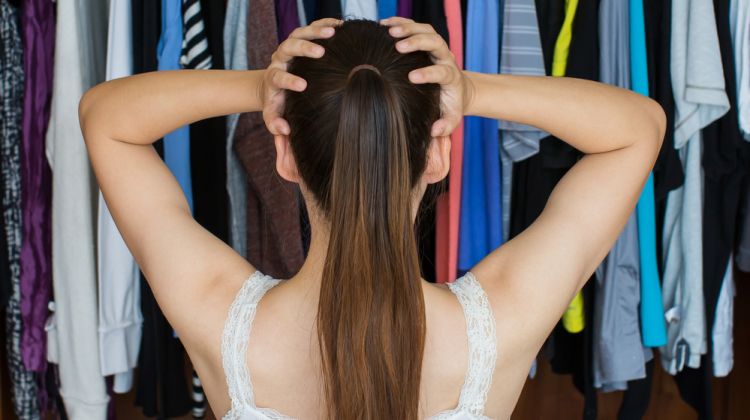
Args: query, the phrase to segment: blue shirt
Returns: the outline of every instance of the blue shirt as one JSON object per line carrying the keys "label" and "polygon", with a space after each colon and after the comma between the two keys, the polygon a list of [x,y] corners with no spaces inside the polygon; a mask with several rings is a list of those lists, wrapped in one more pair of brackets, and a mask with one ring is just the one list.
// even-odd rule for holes
{"label": "blue shirt", "polygon": [[[655,213],[653,174],[650,173],[636,207],[637,216],[640,258],[641,286],[641,327],[644,345],[648,347],[657,347],[667,344],[667,337],[660,282],[657,265]],[[630,27],[631,83],[632,90],[645,96],[649,96],[649,91],[643,5],[643,0],[630,0]]]}
{"label": "blue shirt", "polygon": [[378,18],[382,19],[390,17],[395,16],[397,12],[397,0],[377,0],[378,14]]}
{"label": "blue shirt", "polygon": [[[502,244],[501,182],[500,175],[499,137],[498,120],[472,116],[465,117],[461,205],[459,226],[458,265],[459,272],[469,270],[485,256]],[[467,70],[495,74],[499,72],[500,9],[498,0],[470,0],[468,4],[466,31],[466,61],[465,66]]]}
{"label": "blue shirt", "polygon": [[[182,21],[182,11],[181,0],[161,0],[162,12],[161,33],[157,47],[158,65],[158,70],[175,70],[180,69],[179,61],[181,53],[183,36]],[[193,202],[191,182],[190,157],[189,126],[185,125],[164,136],[164,159],[166,164],[179,183],[185,195],[192,212]]]}

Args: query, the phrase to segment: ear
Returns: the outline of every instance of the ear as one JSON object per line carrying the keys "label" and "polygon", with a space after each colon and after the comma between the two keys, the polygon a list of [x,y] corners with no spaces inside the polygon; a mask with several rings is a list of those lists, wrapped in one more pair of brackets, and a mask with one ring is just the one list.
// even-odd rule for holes
{"label": "ear", "polygon": [[451,142],[449,136],[439,136],[431,139],[427,155],[427,165],[422,179],[428,184],[439,182],[447,176],[450,168],[450,158]]}
{"label": "ear", "polygon": [[274,135],[274,139],[276,150],[276,169],[280,176],[284,179],[291,182],[299,183],[300,179],[299,174],[292,151],[288,135]]}

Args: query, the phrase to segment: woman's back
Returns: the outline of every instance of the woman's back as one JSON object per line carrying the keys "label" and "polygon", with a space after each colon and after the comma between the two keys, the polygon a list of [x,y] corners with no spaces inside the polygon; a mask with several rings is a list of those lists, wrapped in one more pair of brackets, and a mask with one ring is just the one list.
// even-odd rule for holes
{"label": "woman's back", "polygon": [[[221,341],[221,364],[226,377],[228,398],[223,398],[221,403],[211,402],[216,414],[226,419],[261,419],[324,418],[322,386],[317,340],[313,327],[317,302],[312,295],[303,293],[294,281],[278,280],[257,271],[243,282],[228,308]],[[472,419],[508,417],[511,412],[485,412],[485,402],[488,397],[506,399],[501,396],[489,394],[498,353],[494,316],[488,300],[479,283],[470,272],[447,286],[435,285],[424,282],[427,328],[420,393],[420,416],[432,419]],[[211,369],[215,372],[221,369],[213,359]]]}
{"label": "woman's back", "polygon": [[[144,273],[162,311],[177,331],[202,381],[213,410],[221,415],[231,407],[221,353],[223,331],[231,305],[243,283],[257,270],[242,256],[195,222],[182,190],[150,143],[181,126],[213,116],[263,110],[268,128],[274,128],[278,173],[287,180],[299,183],[312,225],[308,257],[295,277],[274,286],[263,296],[252,323],[226,335],[228,342],[249,340],[247,352],[239,349],[234,360],[242,373],[246,363],[255,385],[255,400],[259,405],[304,418],[419,418],[457,406],[475,335],[471,321],[467,333],[462,307],[453,292],[421,281],[413,227],[419,203],[428,185],[446,178],[450,162],[450,133],[464,114],[535,125],[585,153],[556,185],[543,210],[528,228],[489,254],[470,270],[485,291],[495,317],[495,339],[499,344],[485,415],[508,418],[523,386],[528,367],[570,301],[578,292],[610,249],[634,208],[658,154],[665,128],[665,116],[656,103],[637,94],[580,79],[511,76],[460,71],[444,40],[431,27],[394,17],[390,29],[359,21],[326,28],[334,22],[320,21],[295,31],[273,56],[272,67],[247,72],[221,70],[159,72],[108,81],[85,94],[78,108],[85,143],[104,197],[124,240]],[[274,115],[283,101],[291,131],[280,132]],[[309,39],[338,34],[325,44],[323,59]],[[466,305],[469,319],[487,317],[482,305]],[[436,129],[430,123],[446,112],[453,124],[442,116]],[[485,373],[492,369],[488,360],[476,370]],[[407,38],[396,43],[390,34]]]}

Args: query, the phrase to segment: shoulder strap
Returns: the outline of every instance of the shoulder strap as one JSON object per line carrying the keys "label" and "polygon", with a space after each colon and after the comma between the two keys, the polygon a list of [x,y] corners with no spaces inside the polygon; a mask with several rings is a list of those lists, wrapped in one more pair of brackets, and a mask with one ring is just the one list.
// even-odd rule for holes
{"label": "shoulder strap", "polygon": [[457,406],[479,416],[483,415],[488,392],[491,385],[497,357],[495,321],[488,299],[480,284],[470,271],[466,274],[448,285],[450,289],[457,297],[462,307],[466,321],[469,352],[468,368]]}
{"label": "shoulder strap", "polygon": [[233,408],[237,406],[254,406],[253,390],[246,362],[247,346],[252,324],[258,303],[264,294],[280,281],[262,273],[258,270],[245,280],[230,306],[223,330],[221,346],[222,361],[227,381],[229,394]]}

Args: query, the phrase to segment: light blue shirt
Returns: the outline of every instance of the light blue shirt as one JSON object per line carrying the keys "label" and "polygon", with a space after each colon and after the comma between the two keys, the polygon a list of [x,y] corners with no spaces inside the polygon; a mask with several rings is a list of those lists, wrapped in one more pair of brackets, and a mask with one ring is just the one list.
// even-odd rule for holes
{"label": "light blue shirt", "polygon": [[[161,34],[157,47],[158,65],[158,70],[176,70],[181,68],[179,63],[182,47],[183,32],[182,25],[182,11],[181,0],[162,0],[162,11]],[[166,164],[179,183],[185,195],[192,212],[193,206],[191,179],[189,126],[185,125],[164,136],[164,159]]]}
{"label": "light blue shirt", "polygon": [[[502,244],[501,180],[500,175],[499,129],[497,120],[468,115],[465,119],[464,134],[464,146],[458,256],[458,271],[468,271],[485,256]],[[495,74],[499,72],[499,0],[470,0],[468,4],[466,36],[466,70]]]}

